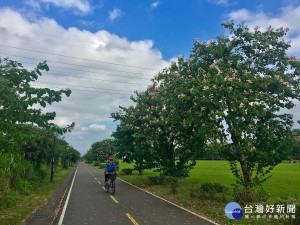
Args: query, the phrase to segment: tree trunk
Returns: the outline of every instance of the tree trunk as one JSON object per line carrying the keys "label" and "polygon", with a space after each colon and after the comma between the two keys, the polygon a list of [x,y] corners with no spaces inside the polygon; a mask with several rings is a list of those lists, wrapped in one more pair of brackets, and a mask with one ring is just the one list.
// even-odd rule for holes
{"label": "tree trunk", "polygon": [[232,133],[231,138],[232,140],[239,157],[241,167],[244,180],[244,183],[245,187],[249,187],[251,184],[251,179],[250,174],[248,170],[244,153],[240,146],[239,141],[241,139],[233,134]]}
{"label": "tree trunk", "polygon": [[139,169],[139,175],[142,175],[143,171],[142,169]]}
{"label": "tree trunk", "polygon": [[[245,187],[249,187],[251,184],[251,178],[250,173],[247,167],[245,156],[243,151],[241,148],[240,143],[241,137],[236,135],[235,131],[232,126],[232,124],[228,121],[226,121],[228,125],[230,134],[231,134],[231,139],[234,145],[236,151],[239,157],[239,159],[242,171],[244,181],[244,185]],[[229,108],[230,110],[230,107]]]}

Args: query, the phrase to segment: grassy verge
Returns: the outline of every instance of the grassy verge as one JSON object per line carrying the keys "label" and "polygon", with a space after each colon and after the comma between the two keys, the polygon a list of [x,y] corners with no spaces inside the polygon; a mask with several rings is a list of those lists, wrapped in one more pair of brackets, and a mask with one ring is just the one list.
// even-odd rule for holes
{"label": "grassy verge", "polygon": [[71,167],[67,170],[61,170],[55,173],[54,178],[54,182],[49,182],[51,176],[46,176],[37,189],[28,195],[21,195],[17,193],[11,193],[10,196],[11,200],[19,202],[13,206],[0,211],[0,225],[19,224],[23,220],[36,208],[44,203],[52,192],[56,189],[60,182],[65,178],[72,168]]}
{"label": "grassy verge", "polygon": [[[142,176],[139,176],[135,170],[132,175],[126,175],[121,172],[119,177],[135,185],[145,189],[175,203],[199,214],[210,218],[221,224],[260,224],[264,225],[271,224],[289,224],[289,221],[285,219],[260,219],[252,218],[247,219],[243,218],[239,220],[232,220],[226,217],[224,213],[225,206],[230,202],[235,201],[233,195],[233,188],[231,184],[235,183],[235,178],[231,172],[227,161],[215,161],[205,160],[203,161],[199,161],[195,167],[191,172],[191,176],[187,178],[180,180],[179,186],[176,193],[173,193],[168,185],[154,185],[150,183],[147,177],[150,176],[159,175],[159,174],[150,170],[146,170]],[[272,172],[272,177],[264,183],[263,188],[269,196],[268,204],[275,204],[280,196],[292,194],[300,196],[300,178],[300,164],[280,163]],[[226,196],[226,200],[222,200],[218,195],[215,199],[202,198],[191,196],[191,191],[193,186],[202,184],[205,182],[209,182],[222,184],[229,188],[229,192]],[[120,172],[124,168],[133,168],[133,165],[120,162]],[[268,202],[259,202],[259,204],[266,205]],[[279,202],[278,204],[284,204]],[[253,209],[255,206],[253,203]]]}

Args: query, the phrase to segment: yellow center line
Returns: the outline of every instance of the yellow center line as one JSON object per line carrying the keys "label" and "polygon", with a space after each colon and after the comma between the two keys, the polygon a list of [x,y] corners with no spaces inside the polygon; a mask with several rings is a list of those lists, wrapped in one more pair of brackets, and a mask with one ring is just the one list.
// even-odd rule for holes
{"label": "yellow center line", "polygon": [[131,221],[134,225],[139,225],[133,218],[129,213],[126,213],[126,215]]}
{"label": "yellow center line", "polygon": [[106,188],[102,187],[103,190],[106,190],[104,189]]}
{"label": "yellow center line", "polygon": [[111,194],[110,196],[115,203],[119,203]]}
{"label": "yellow center line", "polygon": [[99,184],[102,184],[100,183],[102,182],[98,181]]}

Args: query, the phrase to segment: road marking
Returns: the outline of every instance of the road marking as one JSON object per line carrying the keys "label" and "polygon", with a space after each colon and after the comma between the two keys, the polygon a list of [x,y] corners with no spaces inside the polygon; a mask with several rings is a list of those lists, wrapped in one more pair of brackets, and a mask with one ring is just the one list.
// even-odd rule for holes
{"label": "road marking", "polygon": [[134,225],[139,225],[133,218],[129,213],[126,213],[126,215],[131,221]]}
{"label": "road marking", "polygon": [[95,177],[94,178],[97,182],[97,178]]}
{"label": "road marking", "polygon": [[124,182],[125,183],[129,184],[129,185],[138,189],[149,194],[162,200],[179,208],[192,214],[209,222],[215,225],[219,225],[219,224],[205,217],[191,211],[174,203],[167,200],[150,192],[136,186],[126,181],[119,178],[117,179],[120,180]]}
{"label": "road marking", "polygon": [[100,183],[102,182],[98,181],[99,184],[102,184]]}
{"label": "road marking", "polygon": [[119,203],[111,194],[110,196],[115,203]]}
{"label": "road marking", "polygon": [[78,168],[78,166],[77,166],[72,182],[67,198],[62,212],[59,220],[58,225],[62,225],[62,224],[66,210],[70,196],[74,182]]}
{"label": "road marking", "polygon": [[102,187],[103,190],[106,190],[104,189],[106,188]]}

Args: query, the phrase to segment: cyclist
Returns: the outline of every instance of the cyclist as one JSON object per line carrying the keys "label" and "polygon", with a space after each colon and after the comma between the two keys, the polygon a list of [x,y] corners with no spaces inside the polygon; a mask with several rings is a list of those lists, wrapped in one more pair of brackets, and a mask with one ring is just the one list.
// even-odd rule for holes
{"label": "cyclist", "polygon": [[118,174],[117,170],[116,165],[113,161],[113,158],[111,157],[109,157],[109,161],[105,164],[105,184],[108,180],[109,178],[109,173],[113,173],[115,170],[116,174]]}

